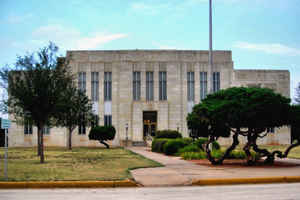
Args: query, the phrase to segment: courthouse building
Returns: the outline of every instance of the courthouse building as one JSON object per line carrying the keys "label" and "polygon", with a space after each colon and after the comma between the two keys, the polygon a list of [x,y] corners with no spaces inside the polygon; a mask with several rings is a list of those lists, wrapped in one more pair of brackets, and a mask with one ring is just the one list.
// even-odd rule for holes
{"label": "courthouse building", "polygon": [[[184,50],[116,50],[114,51],[68,51],[66,57],[70,62],[72,72],[78,76],[78,87],[86,92],[92,101],[94,112],[99,116],[99,125],[113,125],[116,129],[116,136],[112,144],[117,145],[123,145],[126,139],[133,145],[143,145],[146,138],[157,130],[170,129],[177,130],[187,137],[189,132],[186,121],[187,114],[192,111],[192,107],[206,97],[210,90],[216,91],[234,86],[259,87],[267,87],[290,98],[290,76],[288,70],[234,70],[231,51],[213,51],[213,68],[208,67],[208,51]],[[36,145],[37,130],[35,127],[13,124],[9,134],[9,146],[29,146]],[[45,145],[60,146],[65,146],[67,142],[67,130],[62,128],[45,128]],[[290,143],[290,130],[286,127],[269,130],[276,133],[264,138],[261,142],[267,144],[285,144]],[[73,133],[73,146],[88,146],[101,145],[96,141],[89,141],[88,136],[89,127],[79,126]]]}

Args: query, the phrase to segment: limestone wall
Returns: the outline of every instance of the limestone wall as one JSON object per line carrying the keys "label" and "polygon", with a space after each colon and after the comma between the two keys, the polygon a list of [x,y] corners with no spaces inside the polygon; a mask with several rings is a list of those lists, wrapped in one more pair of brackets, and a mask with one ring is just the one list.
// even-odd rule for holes
{"label": "limestone wall", "polygon": [[[209,68],[208,61],[208,51],[190,51],[168,50],[122,50],[118,51],[67,51],[67,58],[70,62],[71,70],[77,78],[77,72],[86,72],[86,94],[91,98],[91,72],[99,72],[99,98],[98,102],[94,102],[99,118],[99,124],[104,125],[104,72],[112,72],[112,100],[107,104],[111,105],[112,123],[115,127],[117,132],[114,140],[111,144],[116,145],[122,144],[126,137],[126,133],[125,124],[128,123],[128,140],[138,142],[143,141],[143,111],[157,111],[157,129],[178,129],[184,136],[188,137],[188,131],[186,123],[186,117],[191,106],[200,102],[200,72],[203,71],[207,72],[208,86],[208,93],[211,87],[211,71],[220,72],[220,87],[223,89],[234,86],[248,86],[252,84],[260,84],[265,87],[270,87],[283,94],[289,97],[289,75],[288,71],[260,70],[234,70],[231,51],[214,51],[213,55],[214,59],[213,70]],[[23,127],[13,124],[10,133],[10,146],[29,146],[36,145],[36,129],[32,135],[24,135]],[[59,128],[52,128],[49,136],[45,136],[45,145],[52,146],[66,146],[67,134],[65,129]],[[96,141],[89,141],[88,136],[89,128],[86,128],[86,135],[79,135],[76,128],[73,133],[73,146],[103,146]],[[154,101],[146,101],[146,71],[153,71],[154,77]],[[167,71],[167,100],[159,101],[159,71]],[[141,97],[139,101],[133,101],[133,71],[139,71],[141,75]],[[194,72],[195,81],[194,85],[195,89],[195,98],[193,102],[188,102],[187,97],[187,72]],[[281,143],[287,139],[283,136],[280,140]]]}

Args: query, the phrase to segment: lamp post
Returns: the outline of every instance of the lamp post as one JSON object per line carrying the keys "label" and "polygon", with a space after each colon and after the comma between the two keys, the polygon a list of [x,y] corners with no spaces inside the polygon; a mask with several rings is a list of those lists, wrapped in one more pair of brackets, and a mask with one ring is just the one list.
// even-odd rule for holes
{"label": "lamp post", "polygon": [[128,123],[125,124],[126,136],[126,148],[128,145]]}

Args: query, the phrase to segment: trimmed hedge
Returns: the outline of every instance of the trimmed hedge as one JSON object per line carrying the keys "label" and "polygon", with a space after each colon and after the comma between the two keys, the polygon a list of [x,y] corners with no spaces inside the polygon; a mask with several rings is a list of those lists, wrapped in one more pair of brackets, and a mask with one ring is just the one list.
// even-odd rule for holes
{"label": "trimmed hedge", "polygon": [[177,151],[181,154],[187,152],[198,152],[202,151],[197,145],[193,144],[190,144],[186,146],[178,150],[180,151]]}
{"label": "trimmed hedge", "polygon": [[181,157],[185,160],[195,160],[206,159],[206,153],[202,151],[198,151],[200,152],[185,152],[181,154]]}
{"label": "trimmed hedge", "polygon": [[163,153],[167,155],[173,155],[177,153],[178,153],[179,149],[180,149],[191,144],[192,143],[192,139],[190,138],[179,138],[175,139],[161,138],[155,138],[152,143],[152,151],[154,152]]}
{"label": "trimmed hedge", "polygon": [[157,131],[155,135],[155,138],[169,138],[171,139],[182,138],[181,132],[180,134],[178,131],[174,130],[159,130],[161,131]]}
{"label": "trimmed hedge", "polygon": [[185,146],[185,142],[181,139],[173,139],[168,141],[164,144],[163,149],[164,153],[167,155],[172,155],[176,154],[179,150],[180,149],[184,147]]}
{"label": "trimmed hedge", "polygon": [[88,134],[90,140],[98,140],[102,141],[109,140],[113,140],[115,136],[116,132],[115,128],[112,126],[95,126],[90,130],[89,135]]}
{"label": "trimmed hedge", "polygon": [[157,140],[157,138],[153,140],[152,143],[151,149],[153,152],[164,153],[163,148],[164,144],[168,141],[169,141],[169,139],[163,138],[158,138]]}

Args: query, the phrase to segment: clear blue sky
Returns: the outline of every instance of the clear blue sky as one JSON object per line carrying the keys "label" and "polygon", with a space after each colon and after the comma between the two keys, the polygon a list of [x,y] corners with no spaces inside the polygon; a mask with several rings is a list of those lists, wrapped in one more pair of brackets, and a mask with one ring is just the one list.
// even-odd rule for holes
{"label": "clear blue sky", "polygon": [[[65,55],[65,50],[84,49],[193,49],[208,50],[208,0],[79,0],[0,0],[0,20],[1,34],[0,65],[15,63],[16,55],[23,55],[27,52],[35,51],[39,48],[44,46],[50,41],[55,42],[61,49],[61,54]],[[289,69],[291,74],[291,97],[294,97],[294,89],[300,80],[300,0],[213,0],[213,48],[220,50],[232,50],[235,69]]]}

